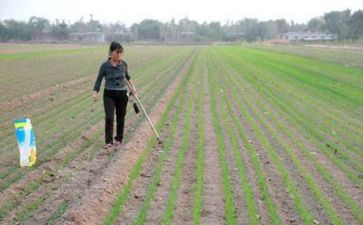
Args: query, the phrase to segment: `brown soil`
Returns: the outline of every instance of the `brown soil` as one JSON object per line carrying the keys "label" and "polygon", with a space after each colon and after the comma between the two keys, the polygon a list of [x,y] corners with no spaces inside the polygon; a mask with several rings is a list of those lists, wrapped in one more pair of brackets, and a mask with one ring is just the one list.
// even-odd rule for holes
{"label": "brown soil", "polygon": [[332,49],[336,49],[349,50],[363,50],[363,47],[359,46],[340,45],[329,45],[315,44],[311,44],[309,45],[304,45],[306,46],[314,48]]}
{"label": "brown soil", "polygon": [[[313,144],[303,135],[294,127],[289,123],[281,116],[279,116],[279,120],[288,128],[296,139],[303,143],[310,152],[318,162],[326,168],[337,182],[338,183],[343,186],[347,193],[349,193],[356,202],[363,208],[363,193],[359,186],[350,180],[348,176],[335,165],[320,151],[318,147]],[[311,162],[302,156],[300,152],[295,149],[295,153],[301,158],[302,158],[309,163],[308,169],[314,169]],[[286,139],[292,147],[293,146],[292,141],[285,137],[285,141]],[[269,108],[272,112],[276,110]]]}
{"label": "brown soil", "polygon": [[[165,203],[168,197],[170,186],[174,173],[177,156],[178,151],[180,150],[180,146],[183,138],[183,122],[179,122],[176,134],[174,138],[174,143],[170,151],[169,156],[166,160],[162,173],[163,174],[158,185],[157,189],[151,202],[150,206],[145,222],[147,224],[160,224],[160,220],[165,208]],[[184,121],[182,116],[185,115],[185,112],[181,114],[180,121]]]}
{"label": "brown soil", "polygon": [[[40,180],[41,186],[38,190],[31,194],[21,201],[20,205],[10,212],[5,219],[5,221],[12,221],[17,213],[25,206],[30,204],[40,197],[49,197],[37,211],[35,216],[28,221],[29,224],[38,224],[45,223],[49,217],[63,201],[68,202],[80,197],[85,189],[92,185],[92,181],[101,176],[104,169],[114,154],[113,150],[107,151],[103,149],[97,152],[94,158],[90,162],[89,153],[89,149],[95,146],[91,146],[87,150],[82,150],[81,154],[74,159],[67,166],[60,170],[56,169],[62,164],[66,154],[79,151],[80,147],[87,141],[94,139],[94,135],[103,128],[103,121],[91,127],[74,142],[67,146],[54,156],[51,161],[45,163],[30,173],[19,182],[6,189],[0,199],[1,204],[15,197],[19,190],[23,190],[30,181]],[[182,75],[184,74],[187,67],[185,66],[176,76],[174,83],[168,87],[169,92],[173,89]],[[127,121],[125,129],[128,133],[130,132],[129,125],[135,123],[136,117],[131,121]],[[164,98],[161,102],[166,104],[168,99]]]}
{"label": "brown soil", "polygon": [[[237,105],[233,103],[234,110],[236,114],[240,119],[248,138],[250,144],[252,144],[257,153],[259,159],[259,163],[262,167],[264,174],[269,190],[270,195],[276,206],[277,212],[284,224],[302,224],[302,222],[297,214],[295,209],[294,204],[288,192],[284,187],[282,178],[273,163],[269,155],[266,153],[264,148],[258,140],[253,130],[243,117],[239,112],[240,111]],[[258,196],[258,202],[261,220],[262,224],[269,224],[272,222],[269,221],[267,209],[263,199],[262,194],[259,189],[257,184],[257,180],[253,181],[249,180],[253,187],[255,196]],[[252,162],[247,162],[247,172],[249,173],[248,177],[253,179],[257,179],[257,175],[256,175],[252,166]],[[249,159],[246,153],[246,151],[244,148],[243,153],[245,159]],[[244,105],[246,105],[244,100],[242,96],[239,96]],[[231,92],[228,90],[226,90],[229,94],[231,97]],[[250,175],[255,174],[252,176]]]}
{"label": "brown soil", "polygon": [[198,137],[198,99],[202,91],[200,87],[198,87],[196,93],[196,97],[191,101],[194,101],[194,109],[192,114],[192,118],[191,122],[192,126],[190,127],[191,133],[189,139],[189,148],[187,152],[185,157],[183,175],[181,176],[180,185],[177,195],[176,206],[177,206],[174,213],[173,224],[178,224],[182,225],[193,224],[193,214],[194,198],[194,194],[196,178],[196,163],[197,159]]}
{"label": "brown soil", "polygon": [[[28,196],[26,200],[20,203],[22,205],[26,205],[43,195],[50,190],[55,187],[54,184],[58,184],[55,180],[65,175],[61,171],[57,171],[56,167],[57,169],[61,165],[65,155],[80,148],[80,146],[84,144],[86,140],[91,139],[97,131],[101,128],[103,124],[99,123],[91,128],[78,139],[73,143],[67,146],[60,151],[54,158],[54,159],[41,165],[35,170],[29,173],[24,177],[17,183],[4,190],[3,194],[0,198],[0,206],[17,196],[17,193],[22,190],[31,182],[36,180],[40,182],[45,184],[37,191]],[[3,222],[6,224],[13,220],[16,215],[17,210],[12,210],[7,216]],[[73,165],[76,167],[78,165]]]}
{"label": "brown soil", "polygon": [[[217,140],[214,130],[210,108],[210,95],[209,90],[205,95],[203,107],[204,118],[205,128],[205,137],[206,141],[205,150],[204,173],[203,182],[203,190],[202,197],[203,207],[201,215],[201,224],[224,224],[226,223],[224,215],[224,198],[222,182],[221,176],[221,170],[219,161]],[[206,74],[204,79],[208,79]],[[208,85],[204,88],[208,90]],[[204,72],[207,73],[206,67]],[[208,84],[204,81],[206,86]]]}
{"label": "brown soil", "polygon": [[[303,224],[297,213],[293,202],[283,183],[282,178],[269,155],[266,152],[264,148],[257,138],[253,130],[247,122],[241,117],[241,122],[247,134],[249,141],[253,146],[256,151],[259,158],[259,161],[263,169],[265,175],[265,179],[267,183],[270,195],[276,206],[277,212],[281,219],[284,224]],[[262,219],[263,221],[263,217],[268,215],[265,207],[264,209],[266,211],[261,213]],[[267,217],[263,224],[269,224]],[[263,202],[262,198],[259,200]]]}
{"label": "brown soil", "polygon": [[[291,139],[281,132],[279,134],[288,144],[305,167],[310,173],[313,177],[315,182],[319,187],[319,188],[326,196],[331,203],[333,207],[339,215],[344,221],[350,221],[351,224],[358,224],[355,218],[347,207],[335,193],[334,189],[331,185],[327,183],[317,170],[311,160],[306,158],[294,143]],[[309,148],[314,149],[317,157],[324,166],[329,163],[332,168],[336,169],[337,173],[332,173],[334,177],[338,181],[345,182],[345,188],[348,188],[349,192],[353,197],[357,199],[359,204],[362,205],[362,194],[359,188],[351,182],[344,176],[342,172],[336,168],[332,167],[330,160],[326,160],[322,153],[316,147],[309,143],[305,139],[304,144],[308,144]],[[288,158],[286,153],[282,150],[283,148],[267,131],[266,133],[269,139],[276,149],[279,149],[278,153],[280,154],[281,158],[285,160],[283,164],[291,165],[293,164],[292,160]],[[296,139],[301,139],[302,135],[297,132],[290,124],[289,129],[294,130],[294,134]],[[271,124],[274,130],[278,130],[277,126],[271,121],[267,120],[268,123]],[[283,117],[278,119],[283,120]],[[270,112],[274,111],[272,108]]]}
{"label": "brown soil", "polygon": [[61,91],[65,91],[65,89],[71,88],[79,85],[86,82],[91,79],[94,79],[94,75],[88,75],[81,78],[69,81],[61,84],[57,84],[45,89],[29,94],[3,102],[0,103],[0,113],[4,110],[8,111],[23,105],[25,105],[35,100],[40,98],[44,98],[45,96],[49,96],[57,92]]}
{"label": "brown soil", "polygon": [[[275,109],[265,102],[263,104],[268,108],[269,112],[277,115],[279,120],[285,124],[294,136],[294,139],[299,140],[312,152],[314,156],[323,166],[329,170],[336,181],[340,184],[342,184],[345,189],[362,208],[363,204],[363,197],[362,192],[357,185],[352,182],[340,169],[333,165],[331,161],[314,145],[301,134],[297,130],[297,129],[287,122],[281,115],[277,114]],[[320,190],[324,193],[340,217],[345,221],[350,221],[351,224],[358,224],[353,214],[336,194],[334,188],[328,183],[324,179],[317,170],[311,160],[305,157],[301,151],[291,139],[286,136],[283,132],[279,132],[279,134],[287,143],[305,167],[313,177]],[[283,150],[283,147],[273,138],[272,138],[270,133],[265,132],[267,136],[275,148],[279,150],[278,152],[283,162],[284,165],[288,165],[295,168],[293,169],[288,168],[288,171],[295,174],[292,178],[299,187],[302,184],[306,183],[304,179],[296,181],[297,177],[301,177],[296,170],[298,169],[293,166],[294,163]],[[270,120],[266,120],[267,123],[271,124],[274,130],[278,130],[278,126]],[[319,221],[323,212],[320,212],[317,220]],[[252,98],[262,98],[259,96],[255,96]],[[324,222],[328,223],[326,218]],[[321,206],[317,207],[321,210]]]}
{"label": "brown soil", "polygon": [[[294,204],[288,193],[282,184],[283,184],[282,178],[277,171],[271,159],[262,146],[259,142],[253,131],[247,122],[241,117],[242,124],[244,125],[245,129],[248,133],[249,138],[257,150],[265,172],[268,174],[274,171],[274,174],[266,176],[267,178],[271,196],[272,196],[276,204],[278,212],[283,221],[287,223],[291,222],[295,222],[299,221],[299,219],[294,208]],[[305,204],[310,210],[313,214],[317,221],[324,224],[328,224],[328,220],[326,215],[322,207],[316,200],[311,192],[307,186],[304,179],[298,172],[291,161],[287,163],[283,161],[283,165],[285,165],[286,169],[289,173],[289,175],[295,185]],[[285,153],[284,155],[280,155],[280,159],[283,160],[289,158]],[[282,151],[281,147],[277,147],[276,150]],[[241,96],[242,102],[246,105],[245,101]],[[247,110],[250,114],[250,110],[248,107]],[[269,135],[264,131],[267,136]]]}
{"label": "brown soil", "polygon": [[[153,169],[158,162],[160,156],[163,152],[162,146],[158,146],[160,147],[154,149],[150,157],[147,159],[142,168],[142,170],[139,176],[135,182],[131,191],[130,196],[124,205],[120,214],[117,221],[117,224],[131,224],[137,215],[138,212],[144,201],[144,200],[149,183],[150,184],[153,174]],[[174,142],[169,154],[173,154],[177,150],[181,143],[182,122],[180,122],[184,120],[181,119],[178,125],[174,139]],[[161,135],[165,141],[170,135],[169,128],[170,124],[168,122],[161,133]],[[178,103],[174,107],[173,111],[169,117],[174,114]],[[170,155],[166,163],[167,164],[171,162],[170,158],[174,158]],[[159,188],[163,187],[161,180]],[[180,118],[183,118],[183,111]]]}
{"label": "brown soil", "polygon": [[[181,113],[180,118],[174,139],[174,142],[171,148],[163,169],[161,179],[158,184],[157,188],[151,201],[150,205],[145,221],[146,224],[159,224],[165,208],[165,204],[168,197],[169,192],[172,179],[173,179],[175,166],[178,154],[183,137],[183,128],[184,124],[185,110],[187,103],[184,103],[183,109],[184,109]],[[144,184],[140,186],[135,190],[131,191],[136,193],[140,196],[139,201],[135,201],[130,200],[124,207],[126,211],[123,213],[121,213],[118,219],[118,224],[132,224],[132,222],[136,217],[145,197],[147,189],[147,185],[144,181]]]}

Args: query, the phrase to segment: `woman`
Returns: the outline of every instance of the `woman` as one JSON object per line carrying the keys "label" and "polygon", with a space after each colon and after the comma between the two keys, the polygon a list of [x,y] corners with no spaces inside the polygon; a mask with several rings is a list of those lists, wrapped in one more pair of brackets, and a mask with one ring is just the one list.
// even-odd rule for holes
{"label": "woman", "polygon": [[[110,44],[109,51],[109,58],[100,66],[98,75],[93,90],[93,97],[94,101],[97,101],[97,97],[103,78],[105,78],[105,86],[103,96],[105,116],[105,141],[106,143],[105,148],[111,148],[113,144],[118,145],[122,143],[123,138],[125,117],[128,99],[126,78],[130,84],[130,90],[133,95],[136,95],[136,91],[133,84],[130,79],[131,78],[128,72],[127,63],[121,59],[124,49],[120,43],[115,41]],[[113,142],[113,132],[114,114],[116,110],[117,124],[117,132]]]}

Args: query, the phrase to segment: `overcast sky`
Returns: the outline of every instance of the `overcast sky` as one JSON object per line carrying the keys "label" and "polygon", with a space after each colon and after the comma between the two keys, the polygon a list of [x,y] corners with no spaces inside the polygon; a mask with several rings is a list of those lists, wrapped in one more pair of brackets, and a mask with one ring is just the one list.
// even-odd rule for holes
{"label": "overcast sky", "polygon": [[248,1],[240,0],[221,0],[217,1],[209,0],[101,0],[97,1],[85,0],[0,0],[0,20],[9,19],[28,20],[30,16],[38,16],[47,18],[53,21],[58,18],[72,23],[84,16],[84,21],[88,21],[92,13],[94,18],[104,23],[120,21],[129,26],[146,18],[159,20],[163,22],[169,21],[173,18],[177,21],[184,17],[201,22],[219,21],[224,24],[228,21],[236,21],[242,18],[255,18],[263,20],[283,18],[289,21],[293,20],[300,23],[307,22],[310,18],[322,15],[326,12],[334,10],[343,10],[348,8],[354,11],[359,9],[363,9],[363,0],[271,0],[252,0]]}

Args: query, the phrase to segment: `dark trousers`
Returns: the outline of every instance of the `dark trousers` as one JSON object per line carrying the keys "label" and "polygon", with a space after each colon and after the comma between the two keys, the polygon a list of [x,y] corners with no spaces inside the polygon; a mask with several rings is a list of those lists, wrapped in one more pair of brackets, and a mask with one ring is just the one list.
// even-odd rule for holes
{"label": "dark trousers", "polygon": [[124,130],[125,117],[128,99],[127,92],[126,90],[109,90],[105,89],[103,97],[104,102],[105,120],[105,140],[106,144],[113,143],[113,133],[114,115],[116,110],[117,126],[115,140],[122,142]]}

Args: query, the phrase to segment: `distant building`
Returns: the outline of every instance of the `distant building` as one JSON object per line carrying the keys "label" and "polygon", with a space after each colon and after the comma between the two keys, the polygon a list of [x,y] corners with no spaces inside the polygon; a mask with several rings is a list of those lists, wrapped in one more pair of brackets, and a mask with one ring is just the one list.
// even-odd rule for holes
{"label": "distant building", "polygon": [[106,33],[105,36],[106,38],[104,39],[108,42],[115,41],[124,42],[128,42],[132,41],[133,37],[131,32],[121,32],[117,33]]}
{"label": "distant building", "polygon": [[226,37],[223,39],[226,41],[234,41],[241,40],[245,38],[245,36],[243,32],[228,32],[227,34],[226,32]]}
{"label": "distant building", "polygon": [[337,36],[333,34],[323,33],[313,33],[295,32],[289,32],[283,34],[282,37],[283,40],[292,41],[332,41],[337,39]]}
{"label": "distant building", "polygon": [[183,31],[185,32],[180,32],[179,41],[184,42],[192,42],[194,40],[195,36],[195,32]]}
{"label": "distant building", "polygon": [[60,40],[58,39],[60,38],[55,37],[55,35],[49,31],[45,31],[43,32],[32,34],[32,38],[31,38],[33,43],[55,43]]}
{"label": "distant building", "polygon": [[226,34],[228,35],[227,36],[231,38],[241,39],[244,38],[244,33],[242,32],[230,32]]}
{"label": "distant building", "polygon": [[69,36],[70,41],[76,42],[89,43],[103,43],[106,41],[105,34],[101,32],[87,32],[83,33],[70,33]]}

